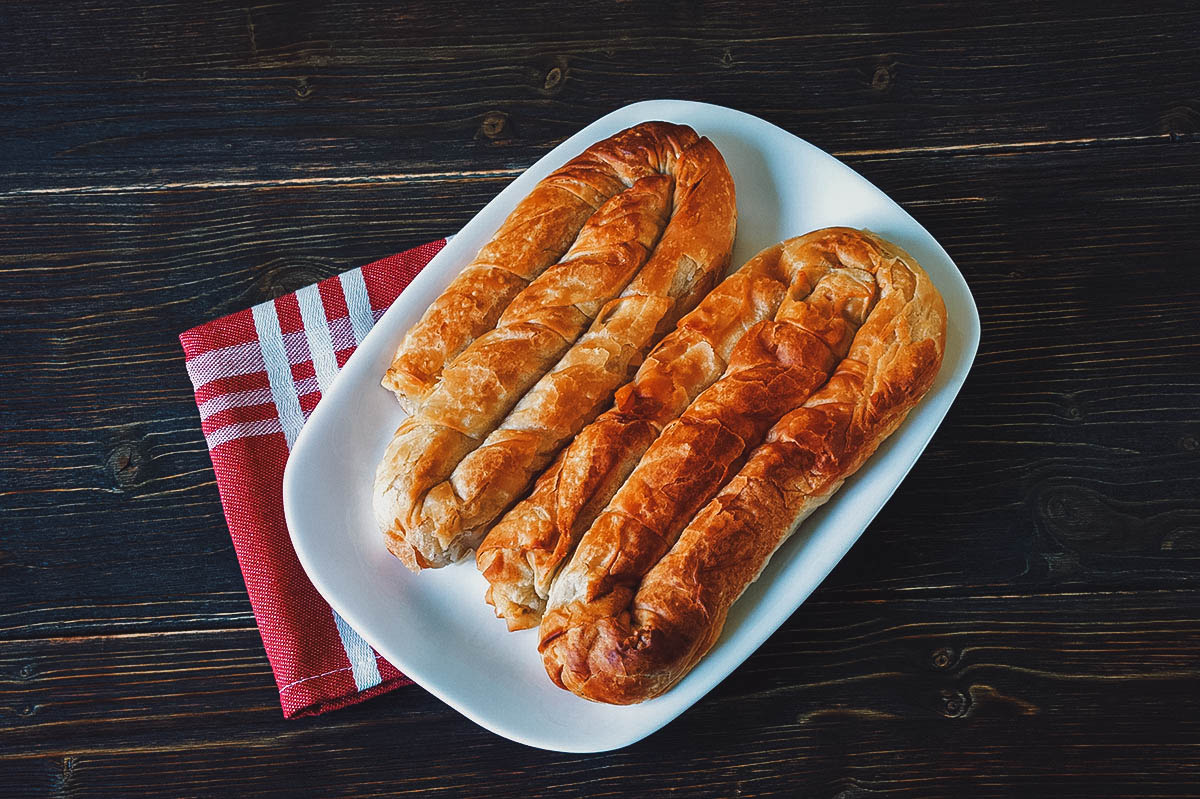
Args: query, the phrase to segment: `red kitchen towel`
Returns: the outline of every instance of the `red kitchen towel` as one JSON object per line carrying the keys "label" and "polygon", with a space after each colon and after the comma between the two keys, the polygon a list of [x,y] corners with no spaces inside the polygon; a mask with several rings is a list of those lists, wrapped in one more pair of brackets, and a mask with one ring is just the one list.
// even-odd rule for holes
{"label": "red kitchen towel", "polygon": [[285,718],[323,713],[363,700],[411,682],[383,658],[322,599],[304,573],[292,547],[283,512],[282,478],[290,447],[326,387],[376,321],[446,242],[445,238],[322,281],[289,294],[188,330],[180,335],[224,511],[256,619],[278,687]]}

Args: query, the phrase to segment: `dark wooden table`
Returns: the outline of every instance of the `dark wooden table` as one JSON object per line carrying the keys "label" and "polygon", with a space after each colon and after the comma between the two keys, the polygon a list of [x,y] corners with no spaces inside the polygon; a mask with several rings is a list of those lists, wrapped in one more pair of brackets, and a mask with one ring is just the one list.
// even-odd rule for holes
{"label": "dark wooden table", "polygon": [[[1200,8],[1194,3],[895,3],[559,2],[504,9],[484,3],[65,3],[0,5],[0,520],[0,794],[7,796],[487,795],[688,796],[1196,796],[1200,791]],[[485,732],[415,686],[320,718],[284,722],[229,539],[176,334],[192,325],[455,230],[522,169],[583,125],[625,103],[662,96],[728,104],[767,119],[837,155],[909,209],[944,244],[969,279],[984,322],[976,367],[945,423],[903,486],[819,591],[731,677],[666,729],[622,751],[583,757],[535,751]]]}

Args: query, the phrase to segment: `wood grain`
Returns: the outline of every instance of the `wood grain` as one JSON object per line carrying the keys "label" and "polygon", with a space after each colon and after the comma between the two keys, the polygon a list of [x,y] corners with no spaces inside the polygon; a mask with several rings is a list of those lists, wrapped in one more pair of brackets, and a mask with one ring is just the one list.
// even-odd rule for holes
{"label": "wood grain", "polygon": [[1200,102],[1195,83],[1200,50],[1193,5],[1183,2],[1082,8],[1024,0],[991,10],[959,10],[940,2],[917,3],[902,11],[868,0],[828,7],[813,4],[720,2],[531,4],[516,15],[500,4],[414,2],[393,8],[366,2],[242,5],[215,1],[196,14],[186,2],[84,5],[46,16],[38,3],[7,4],[0,16],[0,51],[17,53],[0,81],[0,117],[6,145],[0,190],[37,192],[85,186],[169,185],[421,174],[439,176],[519,169],[601,114],[635,100],[677,96],[729,105],[757,114],[839,155],[919,149],[1040,148],[1066,142],[1170,141],[1200,132]]}
{"label": "wood grain", "polygon": [[[1182,603],[1178,592],[1093,596],[1065,608],[1053,596],[890,600],[883,619],[879,602],[829,601],[821,592],[734,675],[692,710],[637,748],[587,757],[526,750],[471,725],[416,687],[325,718],[282,724],[255,636],[247,631],[8,642],[0,647],[0,706],[5,708],[0,745],[21,755],[0,760],[0,775],[29,780],[51,791],[67,773],[76,795],[148,791],[175,796],[277,793],[292,784],[321,795],[391,795],[438,790],[450,795],[620,795],[678,789],[704,796],[789,795],[798,781],[827,796],[862,780],[871,792],[914,791],[926,796],[960,796],[984,773],[993,785],[1086,797],[1100,779],[1114,792],[1200,776],[1195,758],[1200,702],[1194,692],[1175,693],[1171,687],[1200,676],[1195,659],[1179,650],[1178,641],[1200,634],[1196,599]],[[1125,745],[1131,736],[1159,751],[1160,761],[1140,758]],[[644,757],[670,752],[670,767],[645,770]]]}
{"label": "wood grain", "polygon": [[[626,796],[1044,796],[1051,797],[1200,795],[1200,326],[1196,210],[1200,194],[1200,14],[1193,3],[1059,4],[842,3],[645,2],[502,5],[346,3],[163,3],[9,3],[0,12],[0,212],[0,792],[1,796]],[[979,357],[960,398],[905,483],[822,587],[749,661],[681,718],[639,745],[586,757],[533,751],[481,730],[415,686],[321,718],[284,722],[226,530],[176,335],[187,327],[456,230],[524,167],[583,125],[625,102],[669,95],[722,103],[759,115],[835,153],[911,211],[954,256],[975,294],[984,325]]]}

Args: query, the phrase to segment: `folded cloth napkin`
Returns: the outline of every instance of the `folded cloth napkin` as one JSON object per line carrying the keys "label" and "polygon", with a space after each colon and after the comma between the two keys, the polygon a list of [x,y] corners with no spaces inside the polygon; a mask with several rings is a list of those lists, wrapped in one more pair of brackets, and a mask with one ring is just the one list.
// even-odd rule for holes
{"label": "folded cloth napkin", "polygon": [[380,316],[446,242],[445,238],[339,275],[262,304],[203,324],[180,335],[226,519],[267,655],[277,683],[285,718],[318,714],[355,703],[411,682],[377,653],[319,595],[303,571],[290,542],[282,505],[282,477],[290,448],[324,390]]}

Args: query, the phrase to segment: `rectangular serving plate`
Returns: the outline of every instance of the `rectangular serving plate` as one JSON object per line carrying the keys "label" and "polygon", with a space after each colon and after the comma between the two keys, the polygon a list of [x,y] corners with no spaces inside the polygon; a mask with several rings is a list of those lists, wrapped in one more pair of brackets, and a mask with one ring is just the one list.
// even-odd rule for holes
{"label": "rectangular serving plate", "polygon": [[[309,418],[292,451],[284,477],[285,513],[296,553],[316,588],[335,610],[379,652],[414,681],[470,719],[497,734],[534,747],[567,752],[595,752],[620,748],[642,739],[684,712],[749,657],[804,601],[846,553],[903,480],[945,416],[973,361],[980,334],[978,311],[965,280],[947,253],[921,225],[876,187],[830,155],[762,119],[721,106],[660,99],[628,105],[601,118],[553,149],[502,191],[467,224],[407,288],[360,345]],[[869,229],[903,246],[924,266],[946,301],[949,323],[944,364],[930,392],[860,471],[779,550],[761,576],[732,608],[720,640],[696,667],[662,697],[623,708],[587,702],[551,684],[536,648],[536,629],[510,633],[483,600],[486,583],[470,559],[443,569],[412,574],[387,552],[370,510],[375,468],[403,414],[393,396],[378,383],[404,333],[492,235],[515,205],[544,177],[591,144],[648,119],[684,123],[712,139],[723,154],[735,181],[740,216],[732,263],[738,267],[765,246],[818,228],[840,225]]]}

